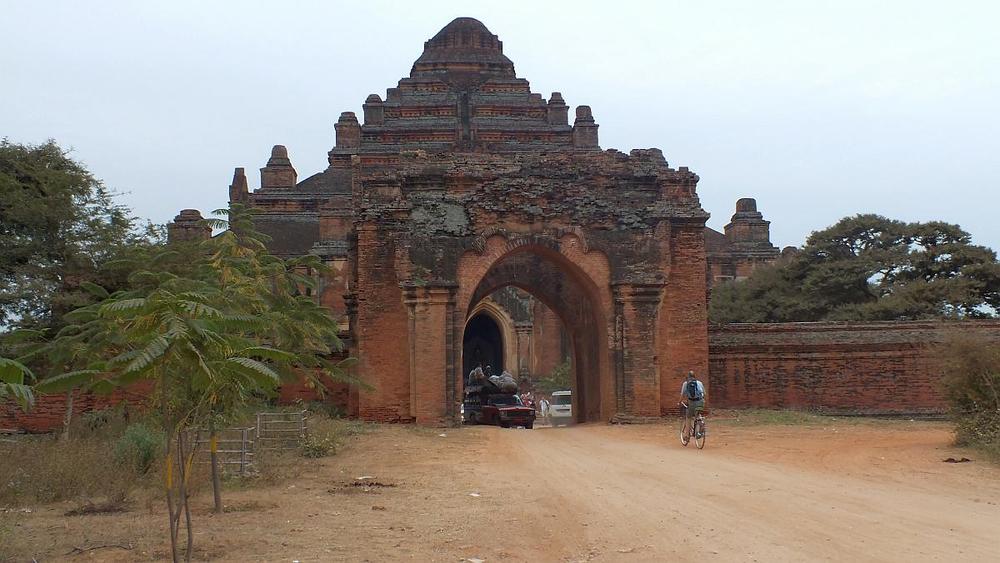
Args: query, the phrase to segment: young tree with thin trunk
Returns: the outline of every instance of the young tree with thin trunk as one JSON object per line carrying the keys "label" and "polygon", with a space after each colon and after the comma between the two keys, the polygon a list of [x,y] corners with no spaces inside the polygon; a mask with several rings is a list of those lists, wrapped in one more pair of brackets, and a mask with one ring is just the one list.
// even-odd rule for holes
{"label": "young tree with thin trunk", "polygon": [[[228,230],[201,244],[173,245],[150,261],[161,269],[138,271],[131,276],[131,289],[116,292],[79,312],[80,324],[69,327],[61,334],[61,349],[68,349],[83,336],[101,345],[84,350],[92,359],[85,368],[45,380],[44,390],[75,387],[116,388],[150,380],[155,388],[155,408],[168,438],[165,447],[165,484],[173,559],[179,560],[178,540],[183,516],[186,535],[185,559],[192,558],[193,532],[189,504],[191,466],[197,449],[197,430],[208,424],[211,431],[210,443],[217,443],[216,429],[235,415],[256,396],[272,394],[283,378],[305,375],[322,384],[321,378],[345,378],[329,355],[340,348],[337,323],[330,313],[300,291],[314,282],[299,273],[305,267],[315,270],[322,267],[312,258],[288,261],[269,255],[262,235],[254,231],[248,210],[236,207],[230,213]],[[214,477],[216,509],[221,510],[219,479]]]}

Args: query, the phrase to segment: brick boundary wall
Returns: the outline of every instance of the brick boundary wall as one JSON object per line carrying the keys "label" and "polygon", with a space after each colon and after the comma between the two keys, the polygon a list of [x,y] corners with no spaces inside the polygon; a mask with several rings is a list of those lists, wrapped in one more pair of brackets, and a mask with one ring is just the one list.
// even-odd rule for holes
{"label": "brick boundary wall", "polygon": [[792,323],[712,325],[709,329],[709,401],[714,408],[754,407],[804,409],[830,414],[855,415],[913,415],[940,414],[947,410],[939,384],[940,373],[933,356],[932,346],[959,332],[972,332],[1000,342],[1000,321],[909,321],[853,323]]}
{"label": "brick boundary wall", "polygon": [[[34,407],[28,412],[22,411],[12,399],[0,403],[0,432],[13,431],[18,432],[39,433],[56,431],[63,427],[66,410],[66,393],[46,395],[36,395]],[[106,395],[89,392],[74,391],[73,404],[73,413],[74,419],[84,413],[105,409],[126,401],[137,409],[144,408],[151,388],[149,384],[138,384],[129,389],[118,389]]]}
{"label": "brick boundary wall", "polygon": [[[794,323],[714,325],[709,327],[709,401],[712,407],[723,408],[757,407],[802,409],[831,414],[925,415],[942,413],[947,409],[938,383],[940,376],[929,345],[943,341],[948,335],[964,331],[980,334],[1000,343],[1000,320],[948,322],[911,321],[858,323]],[[61,429],[65,408],[65,394],[36,396],[36,404],[30,413],[23,413],[10,401],[0,405],[0,430],[46,432]],[[74,410],[77,414],[108,407],[126,399],[135,404],[142,404],[148,394],[137,388],[105,396],[79,392],[74,399]],[[313,400],[318,398],[313,390],[292,382],[282,387],[279,398],[281,404],[293,403],[296,399]],[[326,401],[343,408],[348,399],[348,388],[341,384],[330,385]]]}
{"label": "brick boundary wall", "polygon": [[[60,430],[63,426],[66,409],[66,393],[45,395],[36,395],[34,407],[29,412],[23,412],[13,400],[0,401],[0,432],[46,433]],[[307,386],[304,379],[280,385],[275,401],[279,405],[294,405],[301,401],[312,402],[322,402],[351,416],[349,401],[350,386],[343,382],[329,382],[325,383],[326,391],[322,396],[316,389]],[[74,391],[73,412],[74,418],[86,413],[113,407],[124,401],[128,402],[131,408],[142,409],[146,408],[153,385],[147,382],[134,385],[128,389],[117,389],[110,394],[104,395],[88,392]]]}

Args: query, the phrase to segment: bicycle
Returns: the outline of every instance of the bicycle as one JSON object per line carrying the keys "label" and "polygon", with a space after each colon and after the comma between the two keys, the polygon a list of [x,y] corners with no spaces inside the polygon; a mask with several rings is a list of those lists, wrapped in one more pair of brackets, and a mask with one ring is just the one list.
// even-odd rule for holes
{"label": "bicycle", "polygon": [[693,425],[688,423],[689,419],[687,415],[688,405],[683,402],[678,403],[684,410],[684,417],[680,431],[680,438],[682,445],[687,446],[693,436],[695,443],[698,449],[704,449],[707,431],[706,422],[703,412],[699,410],[696,415],[693,421]]}

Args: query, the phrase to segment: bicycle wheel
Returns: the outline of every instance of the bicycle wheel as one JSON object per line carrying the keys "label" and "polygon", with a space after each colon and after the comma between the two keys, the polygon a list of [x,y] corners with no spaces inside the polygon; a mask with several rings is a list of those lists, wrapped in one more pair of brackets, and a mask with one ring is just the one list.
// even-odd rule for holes
{"label": "bicycle wheel", "polygon": [[687,446],[690,440],[690,436],[686,430],[686,426],[685,424],[686,420],[682,420],[680,431],[680,440],[683,446]]}
{"label": "bicycle wheel", "polygon": [[705,421],[701,419],[696,420],[694,428],[695,432],[694,436],[696,445],[698,449],[703,449],[705,444],[706,436],[707,435]]}

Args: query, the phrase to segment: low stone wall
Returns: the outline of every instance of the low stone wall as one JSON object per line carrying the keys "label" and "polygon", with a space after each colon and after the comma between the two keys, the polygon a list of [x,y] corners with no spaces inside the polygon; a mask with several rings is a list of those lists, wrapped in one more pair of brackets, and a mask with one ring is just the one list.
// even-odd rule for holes
{"label": "low stone wall", "polygon": [[709,328],[709,401],[713,407],[727,408],[750,407],[804,409],[833,414],[877,414],[881,415],[938,414],[947,411],[939,382],[940,374],[933,355],[933,345],[946,339],[951,334],[969,331],[1000,341],[1000,320],[942,322],[912,321],[855,323],[795,323],[714,325]]}

